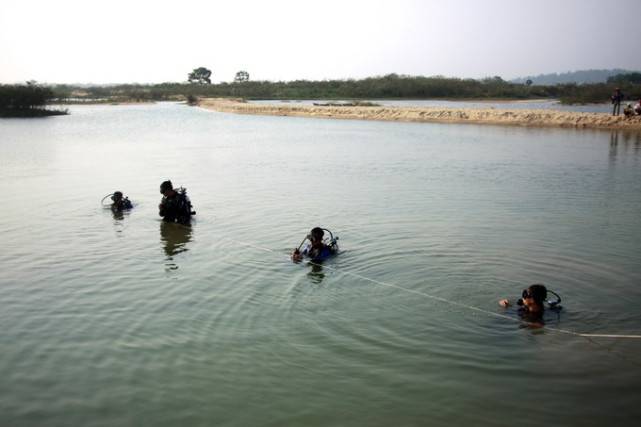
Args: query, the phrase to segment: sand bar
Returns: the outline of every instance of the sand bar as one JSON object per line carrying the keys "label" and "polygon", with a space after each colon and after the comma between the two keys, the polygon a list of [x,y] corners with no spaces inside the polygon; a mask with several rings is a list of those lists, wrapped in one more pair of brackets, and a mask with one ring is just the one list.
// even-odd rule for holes
{"label": "sand bar", "polygon": [[641,130],[641,116],[626,118],[622,115],[616,117],[606,113],[591,113],[545,110],[459,109],[433,107],[332,107],[284,104],[253,104],[234,99],[212,98],[204,98],[199,101],[199,107],[221,112],[244,114],[344,119],[371,120],[413,122],[461,123],[505,125],[540,127],[555,127],[589,129],[606,129]]}

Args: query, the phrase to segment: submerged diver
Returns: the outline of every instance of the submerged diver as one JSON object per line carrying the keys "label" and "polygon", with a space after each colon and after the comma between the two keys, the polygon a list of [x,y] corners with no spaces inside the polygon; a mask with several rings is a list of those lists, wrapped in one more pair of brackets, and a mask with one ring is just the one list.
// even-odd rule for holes
{"label": "submerged diver", "polygon": [[[553,309],[561,309],[560,305],[561,299],[558,294],[552,291],[548,291],[544,285],[540,284],[534,284],[523,290],[522,297],[516,301],[519,307],[518,314],[526,321],[538,324],[542,324],[543,316],[545,309],[544,303],[546,303]],[[501,299],[498,304],[505,308],[506,308],[512,305],[508,299]],[[555,302],[547,300],[548,292],[553,294],[556,298]]]}
{"label": "submerged diver", "polygon": [[[291,257],[294,262],[298,262],[302,261],[304,256],[308,257],[311,261],[316,262],[322,261],[338,252],[338,247],[337,243],[338,237],[334,238],[333,234],[329,230],[318,227],[314,227],[311,231],[302,241],[298,248],[295,249]],[[328,240],[324,240],[324,231],[328,232],[330,236]],[[308,240],[310,242],[303,247],[303,244]]]}
{"label": "submerged diver", "polygon": [[115,191],[111,196],[111,200],[114,202],[110,205],[112,211],[117,212],[121,212],[127,210],[134,208],[131,202],[127,197],[123,197],[123,193],[119,191]]}
{"label": "submerged diver", "polygon": [[177,192],[173,187],[171,181],[167,180],[160,185],[160,193],[164,195],[159,206],[159,215],[163,217],[163,221],[168,222],[176,222],[185,225],[190,224],[191,216],[196,214],[196,212],[192,210],[192,205],[186,193],[186,189],[180,187]]}

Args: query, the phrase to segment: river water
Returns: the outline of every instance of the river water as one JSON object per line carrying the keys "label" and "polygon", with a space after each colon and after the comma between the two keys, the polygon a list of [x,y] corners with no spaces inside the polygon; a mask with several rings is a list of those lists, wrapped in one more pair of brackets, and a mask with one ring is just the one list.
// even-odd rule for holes
{"label": "river water", "polygon": [[[468,125],[373,122],[222,114],[176,104],[127,106],[74,106],[67,117],[0,120],[0,189],[3,193],[0,334],[0,424],[10,426],[211,426],[350,426],[583,425],[633,425],[641,414],[641,340],[585,338],[562,332],[641,334],[641,135],[624,133]],[[524,286],[541,281],[562,296],[564,309],[546,312],[544,329],[531,329],[519,323],[515,311],[497,306],[499,297],[518,298]],[[317,224],[340,236],[341,253],[320,267],[289,262],[288,253]],[[167,179],[186,187],[198,214],[191,228],[161,223],[157,214],[160,181]],[[119,189],[133,200],[135,208],[119,218],[100,205],[101,198]]]}

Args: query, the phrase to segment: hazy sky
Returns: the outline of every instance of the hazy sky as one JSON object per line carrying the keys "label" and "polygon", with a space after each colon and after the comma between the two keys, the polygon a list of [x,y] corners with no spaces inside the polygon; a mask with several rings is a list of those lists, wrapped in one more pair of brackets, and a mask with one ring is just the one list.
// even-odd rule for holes
{"label": "hazy sky", "polygon": [[641,69],[641,43],[638,38],[641,21],[641,0],[494,0],[418,1],[406,0],[240,1],[54,0],[0,0],[0,82],[7,83],[24,81],[93,83],[185,81],[188,71],[202,65],[213,70],[213,81],[231,81],[238,70],[248,70],[252,80],[274,80],[356,78],[393,73],[419,75],[440,75],[475,78],[498,75],[506,78],[543,73],[593,68]]}

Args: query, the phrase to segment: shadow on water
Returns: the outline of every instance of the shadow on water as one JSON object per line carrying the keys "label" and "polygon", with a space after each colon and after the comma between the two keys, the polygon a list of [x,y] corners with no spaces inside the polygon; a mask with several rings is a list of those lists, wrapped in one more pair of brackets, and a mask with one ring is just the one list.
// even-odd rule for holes
{"label": "shadow on water", "polygon": [[609,155],[610,161],[616,161],[617,155],[626,154],[631,150],[636,155],[641,154],[641,133],[637,132],[617,131],[612,131],[610,135],[610,142]]}
{"label": "shadow on water", "polygon": [[178,269],[178,265],[174,261],[174,257],[178,254],[188,251],[187,245],[192,239],[192,227],[174,223],[160,222],[160,233],[161,241],[166,256],[165,261],[166,270],[174,270]]}

